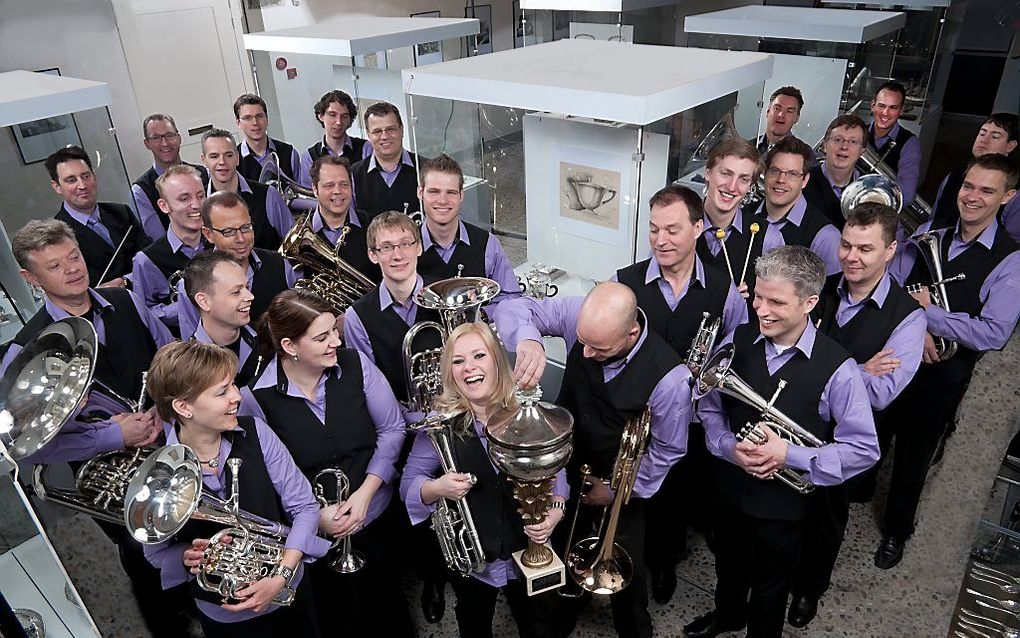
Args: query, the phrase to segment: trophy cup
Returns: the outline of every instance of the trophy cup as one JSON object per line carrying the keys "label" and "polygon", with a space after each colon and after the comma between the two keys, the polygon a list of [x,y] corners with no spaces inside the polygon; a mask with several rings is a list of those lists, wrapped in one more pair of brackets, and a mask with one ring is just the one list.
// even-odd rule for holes
{"label": "trophy cup", "polygon": [[[556,474],[565,466],[572,452],[572,438],[573,418],[566,409],[539,400],[541,391],[537,388],[529,392],[518,391],[520,405],[515,409],[502,408],[490,418],[486,429],[489,456],[497,468],[508,476],[525,525],[538,524],[545,520]],[[566,582],[564,564],[547,544],[540,545],[529,539],[527,549],[514,552],[513,557],[525,578],[529,597],[561,586]]]}

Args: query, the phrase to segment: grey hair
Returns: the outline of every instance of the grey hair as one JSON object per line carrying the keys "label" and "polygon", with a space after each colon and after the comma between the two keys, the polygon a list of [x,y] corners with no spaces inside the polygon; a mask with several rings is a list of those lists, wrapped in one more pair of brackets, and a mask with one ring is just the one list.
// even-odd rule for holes
{"label": "grey hair", "polygon": [[77,245],[77,240],[71,227],[65,222],[51,218],[43,220],[32,220],[27,223],[14,235],[12,243],[12,252],[19,265],[26,270],[31,270],[30,265],[31,253],[51,245],[55,245],[67,241],[71,241]]}
{"label": "grey hair", "polygon": [[778,280],[787,281],[793,284],[796,293],[801,300],[820,293],[825,280],[825,265],[821,258],[809,249],[802,246],[779,246],[769,251],[755,261],[755,274],[758,279]]}

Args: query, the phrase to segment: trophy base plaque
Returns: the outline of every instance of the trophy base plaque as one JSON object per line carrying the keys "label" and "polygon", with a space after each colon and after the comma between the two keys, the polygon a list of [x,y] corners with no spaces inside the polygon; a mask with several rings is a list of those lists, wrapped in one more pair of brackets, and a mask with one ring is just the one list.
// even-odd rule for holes
{"label": "trophy base plaque", "polygon": [[513,553],[513,558],[519,569],[524,576],[527,588],[527,595],[531,596],[555,589],[565,584],[565,567],[561,559],[553,553],[552,562],[543,567],[537,568],[528,567],[522,564],[522,556],[526,550],[521,550]]}

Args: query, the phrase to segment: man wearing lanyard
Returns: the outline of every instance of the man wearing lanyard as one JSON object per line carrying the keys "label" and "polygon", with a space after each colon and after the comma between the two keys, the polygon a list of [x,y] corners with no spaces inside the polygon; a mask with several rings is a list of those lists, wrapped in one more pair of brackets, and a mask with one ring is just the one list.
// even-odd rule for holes
{"label": "man wearing lanyard", "polygon": [[371,154],[372,146],[363,139],[350,136],[347,131],[359,113],[353,99],[346,93],[338,89],[325,93],[316,103],[313,109],[316,119],[324,129],[323,138],[308,148],[301,156],[301,162],[307,172],[316,160],[325,155],[344,157],[352,164]]}
{"label": "man wearing lanyard", "polygon": [[906,91],[903,85],[894,81],[889,81],[880,86],[875,98],[871,101],[872,123],[868,130],[868,144],[896,176],[896,181],[902,191],[904,207],[914,201],[920,178],[921,150],[920,142],[914,134],[898,123],[906,97]]}
{"label": "man wearing lanyard", "polygon": [[133,213],[126,205],[106,202],[97,203],[98,186],[89,155],[81,147],[69,146],[52,153],[44,162],[51,179],[51,186],[64,200],[54,217],[70,225],[75,235],[92,281],[100,287],[125,285],[123,275],[130,273],[132,256],[150,243]]}
{"label": "man wearing lanyard", "polygon": [[801,91],[792,85],[778,88],[771,96],[766,114],[766,128],[764,133],[752,142],[760,155],[764,155],[772,146],[780,140],[792,135],[792,128],[798,121],[804,102]]}
{"label": "man wearing lanyard", "polygon": [[369,219],[384,211],[396,211],[411,214],[420,210],[417,192],[418,182],[416,167],[421,163],[403,147],[403,126],[398,107],[386,102],[378,102],[365,110],[364,121],[372,148],[372,154],[355,163],[351,170],[354,186],[354,194],[357,207],[367,213]]}
{"label": "man wearing lanyard", "polygon": [[824,213],[829,222],[841,231],[845,221],[841,206],[841,197],[846,187],[861,176],[856,164],[864,152],[867,138],[867,124],[856,115],[840,115],[830,123],[825,134],[823,147],[824,151],[824,161],[812,167],[810,171],[810,179],[802,192],[809,205]]}

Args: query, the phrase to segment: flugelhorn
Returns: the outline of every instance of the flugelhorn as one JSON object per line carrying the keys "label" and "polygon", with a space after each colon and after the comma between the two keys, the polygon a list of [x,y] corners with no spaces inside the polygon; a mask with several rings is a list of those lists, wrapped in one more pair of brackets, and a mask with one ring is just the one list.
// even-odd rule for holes
{"label": "flugelhorn", "polygon": [[[313,490],[317,501],[322,508],[341,503],[349,498],[350,490],[350,481],[345,472],[338,468],[326,468],[319,471],[315,476],[312,482]],[[335,553],[329,561],[330,568],[339,573],[353,573],[358,571],[364,566],[365,560],[361,552],[354,550],[351,543],[351,534],[349,533],[343,537],[336,539],[330,551]],[[331,476],[335,479],[335,499],[326,498],[326,490],[325,479]]]}
{"label": "flugelhorn", "polygon": [[[766,443],[767,437],[761,426],[767,426],[788,442],[801,446],[820,447],[825,445],[824,441],[798,424],[773,405],[786,384],[785,380],[780,380],[778,388],[770,400],[766,400],[735,372],[731,368],[735,350],[734,344],[724,344],[705,364],[698,377],[695,394],[699,399],[714,389],[733,397],[761,412],[762,421],[746,424],[735,434],[738,441],[748,440],[757,444]],[[804,494],[811,492],[815,486],[795,470],[785,467],[774,476],[798,492]]]}
{"label": "flugelhorn", "polygon": [[[906,287],[908,293],[915,294],[928,287],[931,303],[948,313],[951,312],[945,283],[966,279],[965,272],[948,278],[944,277],[939,246],[939,235],[934,232],[927,232],[911,237],[913,238],[934,282],[926,286],[922,284],[913,284]],[[945,337],[932,335],[939,361],[946,361],[955,355],[958,349],[958,343]]]}

